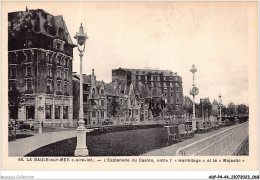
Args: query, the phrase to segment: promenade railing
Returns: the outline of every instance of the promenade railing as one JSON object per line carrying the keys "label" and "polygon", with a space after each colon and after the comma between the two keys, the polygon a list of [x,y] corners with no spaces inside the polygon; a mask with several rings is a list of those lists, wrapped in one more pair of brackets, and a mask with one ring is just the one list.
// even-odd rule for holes
{"label": "promenade railing", "polygon": [[249,122],[246,122],[241,124],[235,125],[223,131],[211,136],[198,141],[183,147],[180,147],[176,152],[176,156],[212,156],[221,155],[233,145],[238,141],[246,139],[248,136],[249,130],[248,128]]}

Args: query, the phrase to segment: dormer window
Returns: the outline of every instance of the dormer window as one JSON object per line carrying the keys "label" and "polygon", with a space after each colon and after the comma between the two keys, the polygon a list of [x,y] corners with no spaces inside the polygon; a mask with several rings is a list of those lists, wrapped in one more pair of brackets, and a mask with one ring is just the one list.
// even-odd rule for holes
{"label": "dormer window", "polygon": [[57,49],[61,50],[60,49],[61,46],[58,42],[57,44]]}
{"label": "dormer window", "polygon": [[27,48],[31,48],[33,44],[31,39],[27,39],[26,42],[26,46]]}

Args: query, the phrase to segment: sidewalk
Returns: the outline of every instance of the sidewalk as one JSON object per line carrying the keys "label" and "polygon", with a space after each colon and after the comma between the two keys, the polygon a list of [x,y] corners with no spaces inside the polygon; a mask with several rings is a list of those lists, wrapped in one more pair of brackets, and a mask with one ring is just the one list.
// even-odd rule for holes
{"label": "sidewalk", "polygon": [[140,156],[175,156],[175,154],[178,148],[181,147],[182,147],[195,142],[196,141],[206,138],[210,136],[218,133],[227,129],[231,128],[233,126],[227,126],[222,128],[221,128],[217,130],[213,130],[209,132],[201,134],[195,134],[195,136],[189,139],[185,139],[184,141],[168,146],[163,148],[151,151]]}
{"label": "sidewalk", "polygon": [[[34,136],[29,137],[20,139],[18,139],[15,141],[8,142],[9,157],[10,156],[23,156],[43,146],[59,141],[70,138],[75,137],[76,137],[76,130],[74,131],[66,131],[42,133],[42,134],[35,133]],[[88,128],[87,132],[92,130],[90,130]]]}

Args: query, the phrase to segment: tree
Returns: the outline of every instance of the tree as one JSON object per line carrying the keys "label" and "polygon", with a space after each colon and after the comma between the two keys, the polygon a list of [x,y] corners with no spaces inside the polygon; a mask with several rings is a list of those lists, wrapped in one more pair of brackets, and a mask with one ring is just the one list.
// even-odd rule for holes
{"label": "tree", "polygon": [[243,104],[239,104],[237,107],[237,115],[240,116],[248,115],[249,111],[249,107],[247,105]]}
{"label": "tree", "polygon": [[227,107],[224,105],[222,105],[221,108],[221,115],[223,116],[227,115]]}
{"label": "tree", "polygon": [[171,104],[167,104],[166,107],[166,113],[171,116],[174,115],[175,115],[176,107],[172,102]]}
{"label": "tree", "polygon": [[116,99],[114,96],[111,100],[109,100],[107,105],[108,111],[108,115],[113,117],[114,118],[119,115],[120,109],[120,104]]}
{"label": "tree", "polygon": [[210,102],[209,101],[205,101],[204,103],[203,101],[203,113],[204,117],[210,117],[212,110],[212,106]]}
{"label": "tree", "polygon": [[227,107],[227,113],[226,111],[227,116],[234,116],[235,114],[235,107],[234,103],[230,102]]}
{"label": "tree", "polygon": [[[18,89],[14,87],[11,91],[8,92],[8,105],[9,109],[10,117],[11,118],[15,120],[15,124],[17,124],[18,114],[19,109],[21,108],[23,101],[24,101],[22,97],[23,97],[23,95]],[[16,126],[15,128],[15,137],[16,135]]]}

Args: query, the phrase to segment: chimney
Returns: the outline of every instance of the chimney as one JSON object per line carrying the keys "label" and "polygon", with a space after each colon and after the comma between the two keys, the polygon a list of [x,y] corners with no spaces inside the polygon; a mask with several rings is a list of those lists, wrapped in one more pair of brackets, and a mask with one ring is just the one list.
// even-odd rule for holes
{"label": "chimney", "polygon": [[94,70],[96,69],[92,69],[92,75],[94,75]]}

